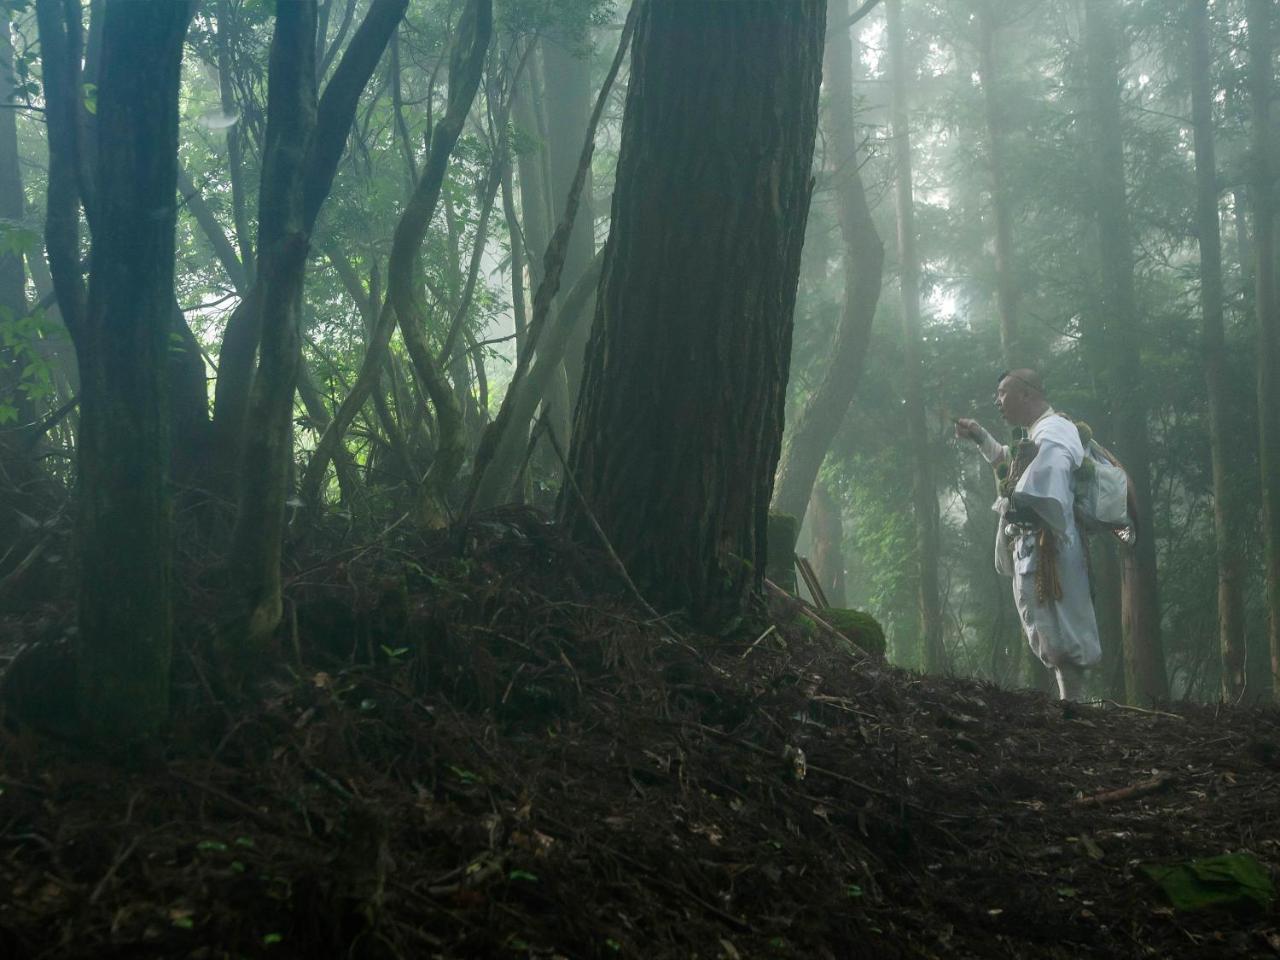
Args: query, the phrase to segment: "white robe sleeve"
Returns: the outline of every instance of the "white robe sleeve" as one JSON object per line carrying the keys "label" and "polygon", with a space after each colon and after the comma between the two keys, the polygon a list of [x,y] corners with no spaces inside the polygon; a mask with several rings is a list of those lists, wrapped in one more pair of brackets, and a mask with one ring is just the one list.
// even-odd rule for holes
{"label": "white robe sleeve", "polygon": [[1074,498],[1072,483],[1073,471],[1077,465],[1069,448],[1046,438],[1041,441],[1036,456],[1019,479],[1012,499],[1016,506],[1033,509],[1055,534],[1064,535],[1072,521]]}
{"label": "white robe sleeve", "polygon": [[981,435],[977,440],[980,452],[989,464],[995,464],[1007,459],[1009,452],[1008,447],[999,443],[987,430],[979,425],[978,429]]}

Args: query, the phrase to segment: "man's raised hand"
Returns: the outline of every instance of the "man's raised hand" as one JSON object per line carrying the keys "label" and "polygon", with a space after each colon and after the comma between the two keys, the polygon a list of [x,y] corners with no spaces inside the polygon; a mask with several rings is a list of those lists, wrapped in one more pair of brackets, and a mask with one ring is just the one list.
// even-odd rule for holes
{"label": "man's raised hand", "polygon": [[966,418],[953,418],[955,430],[955,436],[959,439],[968,439],[975,442],[981,441],[982,431],[981,426],[974,420]]}

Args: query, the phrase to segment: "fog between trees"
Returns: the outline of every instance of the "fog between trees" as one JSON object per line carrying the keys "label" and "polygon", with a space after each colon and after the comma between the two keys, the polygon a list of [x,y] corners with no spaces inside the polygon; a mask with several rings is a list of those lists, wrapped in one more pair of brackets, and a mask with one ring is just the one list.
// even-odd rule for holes
{"label": "fog between trees", "polygon": [[1037,683],[1004,580],[991,567],[991,472],[952,436],[952,417],[972,416],[1004,435],[990,398],[1001,369],[1039,368],[1054,406],[1086,421],[1128,468],[1140,506],[1136,550],[1095,541],[1092,564],[1105,655],[1090,692],[1115,701],[1269,699],[1280,654],[1280,340],[1276,286],[1275,24],[1271,3],[1016,0],[605,4],[582,0],[380,0],[140,2],[6,2],[0,59],[0,603],[77,598],[77,711],[94,736],[145,740],[166,726],[174,612],[191,597],[190,564],[225,601],[207,644],[218,690],[241,692],[290,626],[286,581],[322,529],[368,544],[398,524],[457,531],[491,507],[525,501],[563,520],[579,542],[608,546],[658,616],[678,611],[711,634],[735,630],[764,585],[768,508],[804,520],[797,546],[836,605],[869,611],[885,625],[891,663],[1022,687]]}

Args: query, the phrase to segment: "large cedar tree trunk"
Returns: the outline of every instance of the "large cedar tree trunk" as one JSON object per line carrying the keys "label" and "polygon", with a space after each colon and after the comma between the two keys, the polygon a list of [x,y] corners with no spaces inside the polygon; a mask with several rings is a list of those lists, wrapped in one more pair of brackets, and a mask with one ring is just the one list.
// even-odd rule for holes
{"label": "large cedar tree trunk", "polygon": [[844,304],[824,376],[790,429],[778,470],[773,510],[803,520],[821,464],[846,415],[861,380],[874,317],[881,292],[884,247],[871,216],[861,176],[854,123],[853,80],[854,46],[849,30],[847,0],[835,0],[830,4],[823,85],[828,90],[825,121],[831,165],[830,178],[835,193],[843,249],[841,263],[844,279]]}
{"label": "large cedar tree trunk", "polygon": [[825,0],[762,0],[750,3],[693,3],[657,0],[644,6],[637,23],[608,244],[570,458],[571,483],[561,495],[564,516],[577,538],[594,544],[593,516],[643,591],[661,609],[684,609],[704,628],[730,627],[765,574],[767,512],[781,441],[795,295],[810,194],[825,20]]}
{"label": "large cedar tree trunk", "polygon": [[887,0],[886,8],[895,168],[895,200],[897,213],[899,266],[904,338],[904,386],[908,432],[913,460],[913,493],[924,671],[937,674],[947,669],[939,582],[940,520],[927,427],[923,385],[924,373],[920,303],[920,266],[914,221],[911,145],[909,133],[905,39],[900,0]]}
{"label": "large cedar tree trunk", "polygon": [[1224,301],[1219,210],[1212,109],[1213,91],[1210,78],[1210,50],[1207,0],[1188,0],[1187,12],[1190,35],[1192,114],[1196,160],[1197,210],[1203,328],[1202,354],[1207,385],[1218,582],[1218,615],[1223,697],[1232,703],[1245,694],[1245,660],[1243,606],[1239,549],[1242,515],[1235,486],[1230,480],[1227,443],[1228,418],[1224,376],[1225,356]]}
{"label": "large cedar tree trunk", "polygon": [[1162,646],[1158,596],[1146,400],[1142,383],[1139,333],[1141,325],[1134,289],[1134,263],[1125,184],[1121,112],[1120,68],[1113,0],[1086,0],[1085,33],[1094,171],[1094,193],[1102,285],[1101,315],[1091,336],[1101,341],[1099,377],[1108,399],[1118,454],[1126,466],[1137,496],[1137,546],[1123,554],[1126,694],[1133,702],[1167,698],[1168,688]]}

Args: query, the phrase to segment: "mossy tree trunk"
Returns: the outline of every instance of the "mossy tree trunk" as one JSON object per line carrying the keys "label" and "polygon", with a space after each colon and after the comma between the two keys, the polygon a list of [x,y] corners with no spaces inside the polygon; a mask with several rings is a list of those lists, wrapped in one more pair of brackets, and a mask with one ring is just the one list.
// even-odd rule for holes
{"label": "mossy tree trunk", "polygon": [[[191,6],[166,0],[108,0],[103,20],[92,182],[74,183],[87,172],[77,130],[80,4],[41,3],[38,12],[45,62],[51,145],[68,149],[51,171],[50,208],[51,259],[58,264],[60,306],[75,339],[80,379],[77,545],[80,577],[77,673],[78,707],[85,731],[92,740],[123,746],[156,736],[167,722],[171,627],[171,513],[168,488],[169,434],[166,370],[173,324],[179,69]],[[87,298],[82,297],[71,216],[82,192],[93,237]]]}
{"label": "mossy tree trunk", "polygon": [[810,168],[816,129],[825,15],[824,0],[762,0],[750,3],[690,3],[656,0],[639,11],[608,244],[570,455],[570,470],[582,499],[570,488],[561,493],[562,513],[577,538],[596,543],[591,517],[597,520],[636,581],[661,610],[684,609],[702,627],[721,630],[737,620],[750,593],[762,586],[768,508],[781,440],[796,287],[812,182]]}

